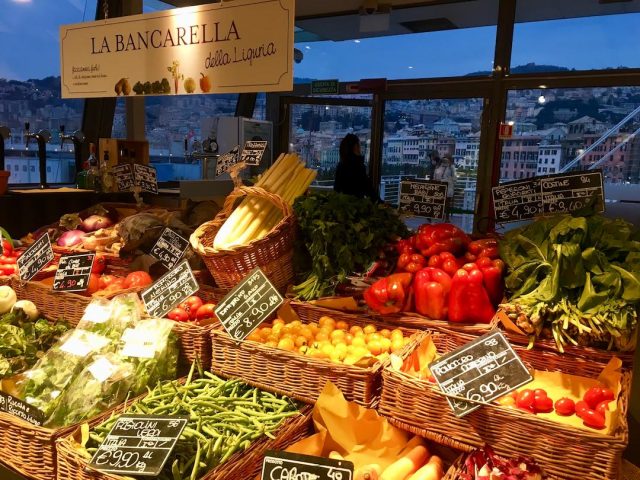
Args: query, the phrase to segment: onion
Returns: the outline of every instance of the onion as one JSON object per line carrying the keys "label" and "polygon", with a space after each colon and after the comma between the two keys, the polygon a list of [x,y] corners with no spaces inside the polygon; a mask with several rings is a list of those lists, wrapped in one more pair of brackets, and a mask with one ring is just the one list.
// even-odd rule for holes
{"label": "onion", "polygon": [[113,224],[111,220],[107,217],[99,215],[91,215],[84,220],[82,224],[82,228],[87,232],[92,232],[101,229],[109,227]]}
{"label": "onion", "polygon": [[58,246],[67,247],[74,246],[82,243],[85,233],[80,230],[71,230],[65,232],[58,238],[57,243]]}

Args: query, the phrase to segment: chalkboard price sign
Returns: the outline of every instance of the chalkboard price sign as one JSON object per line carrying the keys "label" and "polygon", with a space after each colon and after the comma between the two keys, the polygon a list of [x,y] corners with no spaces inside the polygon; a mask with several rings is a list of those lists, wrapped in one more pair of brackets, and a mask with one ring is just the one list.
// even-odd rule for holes
{"label": "chalkboard price sign", "polygon": [[267,141],[246,141],[241,156],[241,161],[248,165],[259,165],[262,159],[267,147],[268,143]]}
{"label": "chalkboard price sign", "polygon": [[243,340],[274,312],[278,309],[283,302],[283,298],[273,285],[260,269],[256,268],[227,294],[215,309],[215,314],[231,337],[238,342]]}
{"label": "chalkboard price sign", "polygon": [[[443,393],[457,398],[446,398],[457,417],[462,417],[482,406],[475,402],[487,403],[506,394],[531,381],[532,376],[501,332],[497,331],[492,331],[441,357],[429,365],[430,370]],[[473,401],[467,403],[463,398]]]}
{"label": "chalkboard price sign", "polygon": [[602,171],[595,171],[563,173],[504,183],[492,188],[493,204],[497,223],[505,223],[530,219],[535,217],[558,213],[570,213],[593,205],[598,212],[604,212],[604,192]]}
{"label": "chalkboard price sign", "polygon": [[446,213],[445,209],[447,196],[448,185],[445,183],[419,179],[402,179],[400,186],[400,194],[399,209],[402,214],[438,219],[444,219]]}
{"label": "chalkboard price sign", "polygon": [[47,232],[39,238],[18,258],[17,263],[19,272],[19,276],[22,281],[29,281],[43,268],[47,266],[54,258],[54,253],[51,244],[49,233]]}
{"label": "chalkboard price sign", "polygon": [[158,476],[172,452],[188,421],[188,416],[182,416],[130,415],[126,414],[120,416],[103,442],[94,455],[89,466],[106,473],[142,476]]}
{"label": "chalkboard price sign", "polygon": [[45,420],[44,413],[31,405],[20,400],[10,395],[0,392],[0,412],[4,412],[10,414],[36,426],[42,426]]}
{"label": "chalkboard price sign", "polygon": [[267,451],[264,458],[261,476],[262,480],[306,479],[323,480],[352,480],[354,473],[354,466],[352,462],[344,460],[337,460],[326,458],[279,451]]}
{"label": "chalkboard price sign", "polygon": [[134,164],[134,185],[140,187],[142,191],[144,191],[156,194],[158,193],[157,176],[157,172],[155,168],[144,165]]}
{"label": "chalkboard price sign", "polygon": [[116,180],[118,191],[122,192],[126,192],[131,191],[135,184],[133,171],[131,165],[127,164],[121,164],[111,168],[112,173]]}
{"label": "chalkboard price sign", "polygon": [[92,269],[95,257],[95,254],[91,253],[89,254],[65,255],[60,258],[59,264],[55,276],[53,286],[53,291],[67,291],[74,292],[87,290]]}
{"label": "chalkboard price sign", "polygon": [[168,269],[172,269],[181,259],[189,244],[189,241],[171,229],[167,227],[162,233],[156,243],[152,248],[150,252],[151,255],[156,258]]}
{"label": "chalkboard price sign", "polygon": [[216,176],[221,175],[226,172],[234,165],[238,163],[239,155],[239,146],[235,146],[230,152],[220,155],[217,160],[216,169]]}
{"label": "chalkboard price sign", "polygon": [[195,278],[187,260],[184,260],[174,269],[164,275],[148,288],[141,293],[141,297],[149,314],[154,317],[163,317],[177,305],[199,290],[199,286]]}

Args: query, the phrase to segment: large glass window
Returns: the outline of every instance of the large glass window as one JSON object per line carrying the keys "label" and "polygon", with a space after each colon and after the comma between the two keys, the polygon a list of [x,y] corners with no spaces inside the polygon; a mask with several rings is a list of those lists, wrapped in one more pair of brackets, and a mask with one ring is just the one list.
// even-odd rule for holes
{"label": "large glass window", "polygon": [[10,127],[12,137],[5,142],[6,154],[6,168],[11,171],[10,184],[27,184],[39,182],[37,146],[32,139],[28,146],[24,134],[25,123],[29,123],[29,131],[49,130],[52,140],[46,145],[48,183],[74,183],[75,177],[74,144],[66,143],[61,146],[60,137],[61,125],[67,134],[81,128],[83,109],[83,100],[61,100],[59,48],[59,25],[94,20],[97,3],[93,0],[78,2],[65,2],[63,9],[58,2],[3,2],[0,29],[3,47],[0,59],[0,125]]}
{"label": "large glass window", "polygon": [[293,104],[290,107],[291,122],[289,140],[289,150],[298,153],[308,166],[319,171],[314,184],[319,187],[333,188],[335,172],[339,159],[339,144],[346,134],[351,133],[356,134],[360,140],[362,153],[367,164],[369,160],[371,133],[371,108],[362,106]]}
{"label": "large glass window", "polygon": [[445,156],[452,157],[455,178],[454,191],[451,203],[451,221],[468,231],[472,231],[480,139],[480,127],[483,104],[482,98],[463,99],[415,100],[390,101],[386,103],[381,186],[381,197],[388,203],[397,205],[399,200],[399,185],[402,177],[433,178],[435,164]]}
{"label": "large glass window", "polygon": [[[517,14],[514,35],[511,68],[512,73],[529,73],[558,71],[640,67],[640,38],[637,34],[637,27],[640,22],[640,10],[636,3],[618,2],[573,2],[564,9],[561,2],[550,0],[518,0]],[[579,16],[583,18],[566,18]]]}

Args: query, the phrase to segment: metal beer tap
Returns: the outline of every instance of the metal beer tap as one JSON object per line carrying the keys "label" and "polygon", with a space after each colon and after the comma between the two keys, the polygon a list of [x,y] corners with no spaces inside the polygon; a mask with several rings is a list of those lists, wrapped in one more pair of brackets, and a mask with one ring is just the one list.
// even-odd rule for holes
{"label": "metal beer tap", "polygon": [[47,180],[46,161],[46,145],[51,138],[51,133],[47,130],[41,130],[36,133],[30,133],[29,129],[30,125],[28,121],[25,124],[25,130],[26,146],[28,149],[29,140],[33,138],[37,141],[38,147],[40,181],[39,188],[44,189],[48,188]]}
{"label": "metal beer tap", "polygon": [[76,172],[80,172],[82,169],[82,163],[83,165],[82,156],[81,145],[85,142],[86,138],[83,132],[79,130],[75,130],[74,132],[69,135],[65,135],[65,126],[61,124],[59,128],[60,132],[60,147],[62,151],[65,141],[71,141],[74,146],[74,154],[75,160]]}

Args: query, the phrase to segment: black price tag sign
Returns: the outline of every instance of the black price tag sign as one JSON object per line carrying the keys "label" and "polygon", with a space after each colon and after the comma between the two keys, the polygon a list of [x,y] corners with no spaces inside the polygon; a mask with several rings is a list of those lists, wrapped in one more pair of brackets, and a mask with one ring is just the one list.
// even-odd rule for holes
{"label": "black price tag sign", "polygon": [[537,177],[527,180],[519,180],[502,184],[492,188],[492,193],[495,216],[498,223],[505,223],[531,219],[538,216],[560,213],[570,213],[591,206],[595,207],[593,211],[604,212],[604,192],[602,171],[596,171],[564,173]]}
{"label": "black price tag sign", "polygon": [[58,291],[68,291],[72,292],[81,291],[85,291],[89,285],[89,281],[95,257],[95,254],[92,253],[88,254],[65,255],[60,258],[59,264],[55,276],[53,286],[53,290]]}
{"label": "black price tag sign", "polygon": [[17,263],[21,281],[29,281],[42,269],[48,265],[54,258],[54,254],[51,243],[48,231],[38,239],[18,258]]}
{"label": "black price tag sign", "polygon": [[259,165],[262,159],[267,147],[268,143],[267,141],[246,141],[241,156],[241,161],[249,165]]}
{"label": "black price tag sign", "polygon": [[182,416],[130,415],[126,414],[120,416],[103,442],[94,455],[89,466],[103,472],[115,474],[128,474],[138,476],[158,476],[172,452],[188,421],[188,416]]}
{"label": "black price tag sign", "polygon": [[402,214],[445,220],[447,195],[448,185],[445,183],[427,180],[417,179],[402,179],[400,186],[399,210]]}
{"label": "black price tag sign", "polygon": [[131,191],[134,186],[134,176],[133,171],[131,165],[127,164],[121,164],[111,168],[112,173],[116,180],[118,191],[122,192],[126,192]]}
{"label": "black price tag sign", "polygon": [[226,172],[234,165],[238,163],[239,155],[239,146],[235,146],[230,152],[221,155],[217,158],[216,171],[216,176],[221,175]]}
{"label": "black price tag sign", "polygon": [[337,460],[326,458],[279,451],[267,451],[264,458],[261,476],[261,480],[302,479],[327,480],[352,480],[354,473],[354,466],[352,462],[345,460]]}
{"label": "black price tag sign", "polygon": [[29,404],[22,401],[10,395],[0,392],[0,412],[4,412],[10,414],[36,426],[42,426],[45,420],[45,417],[43,412]]}
{"label": "black price tag sign", "polygon": [[157,172],[155,168],[144,165],[134,164],[134,184],[139,187],[144,191],[156,194],[158,193],[157,176]]}
{"label": "black price tag sign", "polygon": [[282,305],[283,298],[274,286],[260,269],[256,268],[227,294],[215,309],[215,314],[220,321],[231,338],[238,342],[243,340],[264,321]]}
{"label": "black price tag sign", "polygon": [[447,399],[456,416],[461,417],[479,408],[481,404],[463,401],[465,398],[475,402],[488,403],[497,398],[501,397],[527,383],[532,380],[531,374],[500,331],[492,331],[457,349],[441,357],[428,366],[440,388],[445,394],[450,395]]}
{"label": "black price tag sign", "polygon": [[171,229],[167,227],[163,232],[149,253],[157,259],[168,269],[172,269],[182,258],[189,244],[189,241]]}
{"label": "black price tag sign", "polygon": [[163,317],[177,305],[199,290],[199,286],[186,259],[174,269],[164,275],[148,288],[141,293],[141,297],[145,305],[148,314],[153,317]]}

